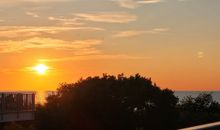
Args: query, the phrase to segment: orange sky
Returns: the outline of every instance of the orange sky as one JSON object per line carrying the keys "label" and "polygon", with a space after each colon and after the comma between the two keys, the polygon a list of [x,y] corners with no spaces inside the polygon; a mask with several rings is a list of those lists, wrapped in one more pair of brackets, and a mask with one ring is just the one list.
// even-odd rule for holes
{"label": "orange sky", "polygon": [[[174,90],[220,90],[220,58],[220,43],[220,27],[219,22],[220,0],[214,0],[211,1],[203,0],[116,0],[15,0],[0,0],[0,82],[1,80],[0,90],[5,90],[9,91],[18,90],[30,90],[37,91],[54,90],[63,82],[74,82],[82,77],[100,75],[106,73],[115,75],[121,73],[128,75],[138,73],[144,76],[151,77],[161,88],[170,88]],[[27,69],[38,64],[46,64],[50,69],[43,75],[39,75],[35,70]]]}

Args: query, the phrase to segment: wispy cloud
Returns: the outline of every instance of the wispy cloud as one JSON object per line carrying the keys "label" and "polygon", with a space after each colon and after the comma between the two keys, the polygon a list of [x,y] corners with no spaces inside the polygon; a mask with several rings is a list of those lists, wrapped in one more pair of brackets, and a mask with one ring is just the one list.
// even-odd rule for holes
{"label": "wispy cloud", "polygon": [[162,0],[111,0],[115,2],[120,6],[126,8],[128,8],[133,9],[138,7],[144,4],[152,4],[162,2]]}
{"label": "wispy cloud", "polygon": [[78,20],[81,20],[78,18],[70,18],[56,17],[51,16],[47,18],[49,19],[47,20],[56,21],[62,24],[63,25],[83,25],[84,23]]}
{"label": "wispy cloud", "polygon": [[138,20],[137,19],[136,15],[127,13],[125,12],[101,12],[97,13],[78,13],[74,14],[78,19],[88,21],[97,22],[114,23],[128,23],[134,21]]}
{"label": "wispy cloud", "polygon": [[143,30],[145,31],[139,30],[132,30],[122,31],[117,33],[112,36],[114,37],[130,37],[146,34],[154,34],[162,32],[165,32],[169,30],[168,28],[153,28],[155,29],[147,30]]}
{"label": "wispy cloud", "polygon": [[56,17],[52,16],[48,17],[48,20],[53,21],[55,21],[61,24],[66,26],[71,25],[83,25],[87,23],[85,22],[94,22],[111,23],[127,23],[138,20],[136,15],[125,12],[97,12],[95,13],[75,13],[67,18],[67,16],[62,16]]}
{"label": "wispy cloud", "polygon": [[35,3],[44,2],[61,2],[72,1],[76,1],[74,0],[21,0],[19,1],[32,2],[37,2]]}
{"label": "wispy cloud", "polygon": [[9,7],[20,6],[25,4],[29,4],[42,5],[46,3],[46,4],[51,3],[61,3],[74,1],[76,0],[0,0],[0,7]]}
{"label": "wispy cloud", "polygon": [[148,60],[153,58],[149,57],[145,57],[137,56],[133,56],[122,54],[117,54],[113,55],[109,54],[96,54],[94,55],[78,55],[71,57],[62,57],[58,58],[44,59],[38,59],[39,62],[58,62],[71,61],[86,60]]}
{"label": "wispy cloud", "polygon": [[72,1],[76,1],[74,0],[1,0],[0,3],[13,3],[26,2],[32,2],[41,3],[44,2],[42,3],[49,2],[63,2]]}
{"label": "wispy cloud", "polygon": [[149,4],[162,2],[162,0],[137,0],[137,3],[142,4]]}
{"label": "wispy cloud", "polygon": [[201,59],[202,58],[204,58],[204,52],[203,51],[199,51],[198,53],[197,51],[197,57]]}
{"label": "wispy cloud", "polygon": [[67,31],[76,30],[87,30],[98,31],[102,31],[105,29],[94,27],[66,27],[48,26],[41,27],[33,26],[0,26],[0,38],[16,38],[27,37],[40,36],[46,33],[49,34],[55,34]]}
{"label": "wispy cloud", "polygon": [[69,41],[59,40],[61,39],[45,38],[36,37],[32,38],[23,40],[14,40],[0,41],[0,53],[5,53],[20,52],[29,49],[49,49],[64,50],[68,50],[73,52],[74,53],[86,53],[90,52],[94,53],[96,50],[96,53],[99,51],[94,48],[94,47],[101,44],[102,42],[103,41],[94,39],[88,40],[83,40]]}
{"label": "wispy cloud", "polygon": [[138,3],[136,1],[132,0],[111,0],[116,3],[120,6],[120,7],[133,9],[137,7],[138,7]]}
{"label": "wispy cloud", "polygon": [[141,31],[131,30],[127,30],[129,31],[125,31],[119,32],[113,35],[113,37],[130,37],[139,35],[144,34],[147,32],[145,31]]}
{"label": "wispy cloud", "polygon": [[25,12],[26,15],[36,18],[38,18],[40,16],[36,13],[32,12]]}

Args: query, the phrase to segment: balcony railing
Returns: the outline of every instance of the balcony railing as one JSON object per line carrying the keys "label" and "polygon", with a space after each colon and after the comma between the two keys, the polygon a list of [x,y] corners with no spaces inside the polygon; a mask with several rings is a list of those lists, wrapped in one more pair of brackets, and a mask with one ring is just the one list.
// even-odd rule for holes
{"label": "balcony railing", "polygon": [[214,123],[213,123],[202,125],[192,127],[188,128],[180,129],[178,130],[220,130],[220,122],[216,122]]}
{"label": "balcony railing", "polygon": [[4,122],[19,121],[28,120],[32,120],[34,119],[35,103],[35,92],[0,92],[0,122]]}

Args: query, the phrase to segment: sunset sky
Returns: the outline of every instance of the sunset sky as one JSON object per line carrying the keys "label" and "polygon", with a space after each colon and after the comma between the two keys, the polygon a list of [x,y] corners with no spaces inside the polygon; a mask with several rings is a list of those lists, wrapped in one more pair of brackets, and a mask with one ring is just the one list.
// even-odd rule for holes
{"label": "sunset sky", "polygon": [[[0,0],[0,91],[27,90],[41,91],[48,90],[54,90],[63,82],[71,83],[76,81],[80,78],[89,76],[102,75],[102,73],[115,74],[123,73],[127,75],[138,73],[144,76],[149,77],[161,87],[176,90],[220,90],[220,0]],[[44,69],[49,69],[42,73],[37,73],[36,65],[45,65]]]}

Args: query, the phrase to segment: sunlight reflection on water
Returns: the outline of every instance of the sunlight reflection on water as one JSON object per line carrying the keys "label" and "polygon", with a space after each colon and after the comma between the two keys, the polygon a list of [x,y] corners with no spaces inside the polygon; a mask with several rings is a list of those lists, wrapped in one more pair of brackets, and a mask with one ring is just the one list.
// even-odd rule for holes
{"label": "sunlight reflection on water", "polygon": [[46,99],[48,96],[56,94],[56,91],[38,91],[36,95],[36,103],[39,104],[44,104],[46,101]]}

